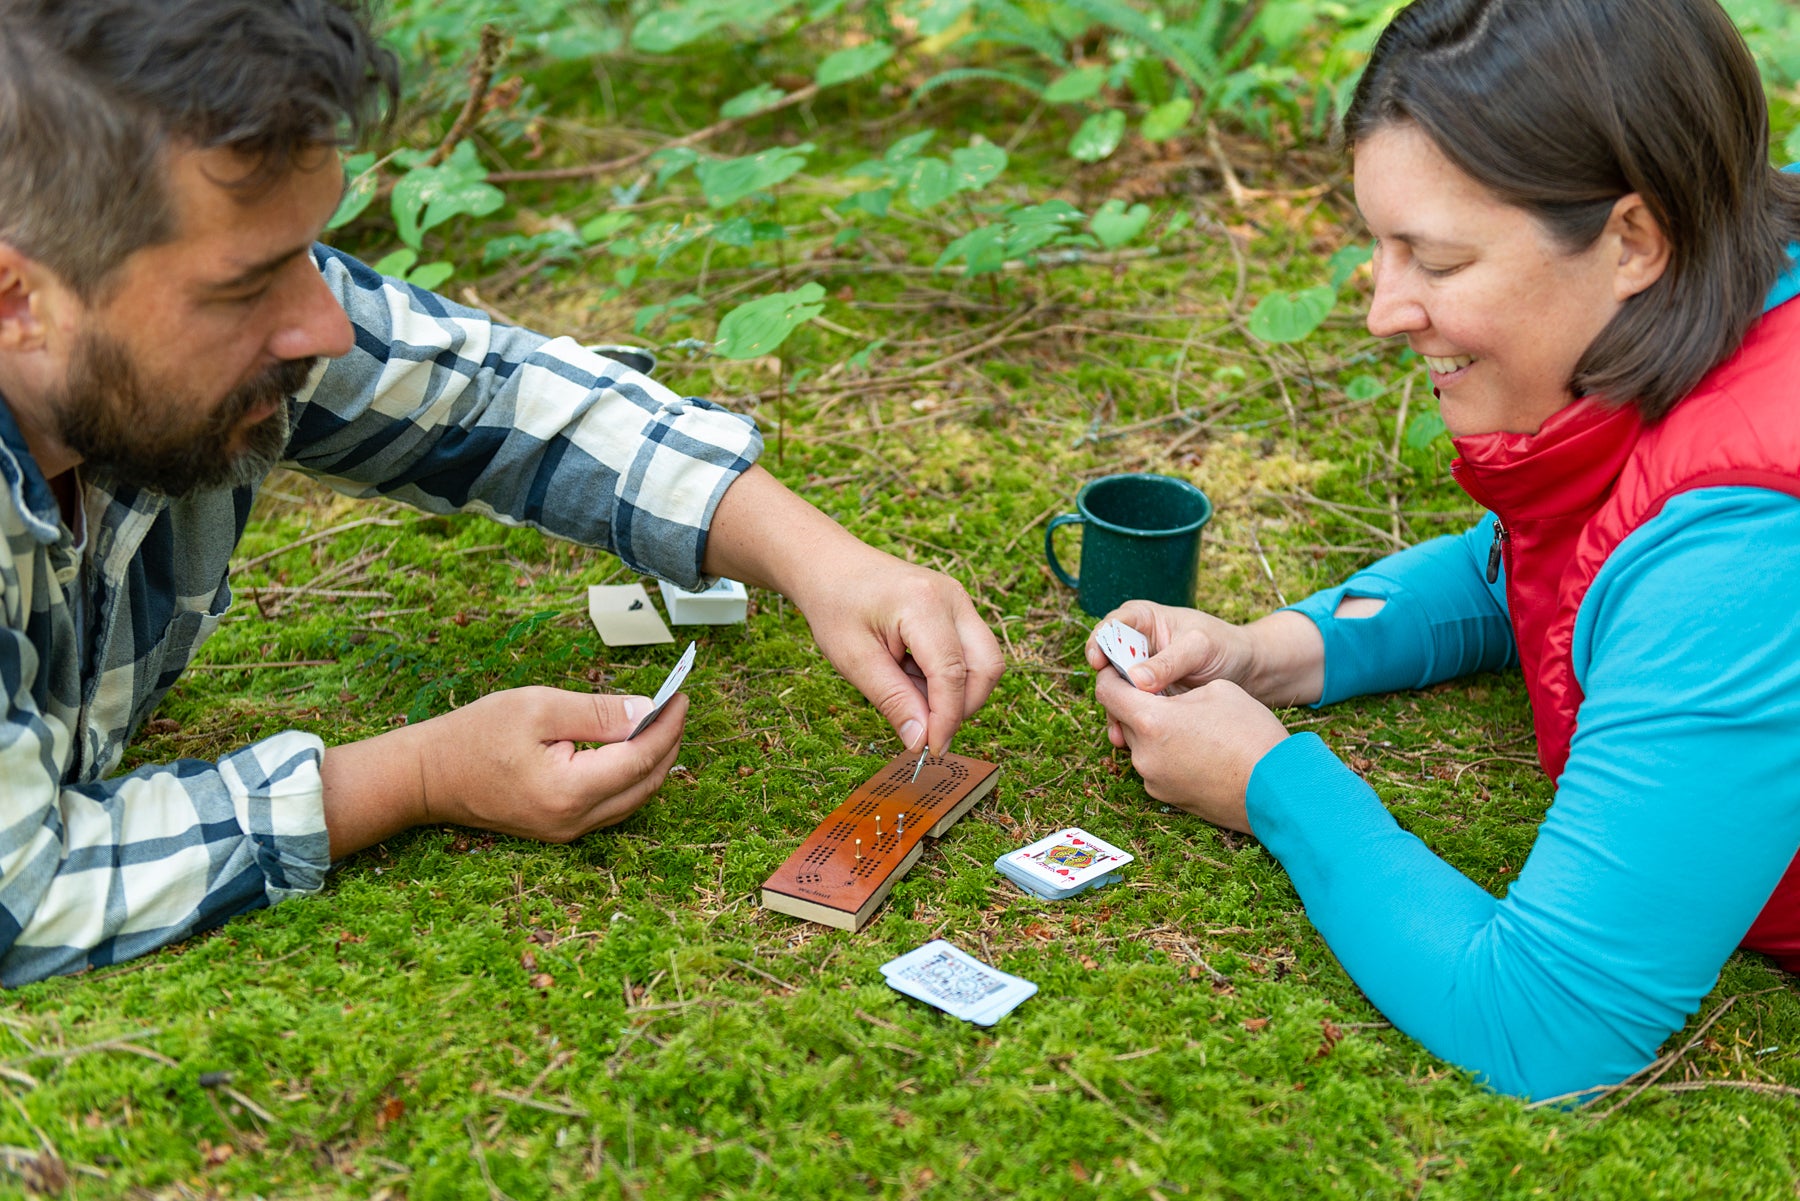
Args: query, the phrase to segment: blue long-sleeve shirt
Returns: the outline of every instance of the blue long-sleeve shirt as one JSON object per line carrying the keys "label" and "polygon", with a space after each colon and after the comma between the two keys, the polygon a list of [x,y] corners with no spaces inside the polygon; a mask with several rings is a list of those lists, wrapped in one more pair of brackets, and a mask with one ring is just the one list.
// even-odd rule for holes
{"label": "blue long-sleeve shirt", "polygon": [[[1256,765],[1246,796],[1251,827],[1288,871],[1314,923],[1357,984],[1399,1028],[1503,1092],[1543,1098],[1616,1082],[1643,1067],[1697,1008],[1800,846],[1800,632],[1791,597],[1800,596],[1800,500],[1763,489],[1732,487],[1684,492],[1622,542],[1600,570],[1579,610],[1573,640],[1574,669],[1585,696],[1567,765],[1531,853],[1505,898],[1494,898],[1397,826],[1370,788],[1310,734],[1291,736]],[[1294,607],[1316,622],[1325,640],[1325,703],[1358,694],[1418,686],[1517,661],[1501,587],[1484,581],[1492,517],[1464,535],[1440,538],[1399,553]],[[1344,595],[1381,598],[1387,603],[1372,617],[1340,620],[1334,613]],[[1800,293],[1798,269],[1771,294],[1771,307]]]}

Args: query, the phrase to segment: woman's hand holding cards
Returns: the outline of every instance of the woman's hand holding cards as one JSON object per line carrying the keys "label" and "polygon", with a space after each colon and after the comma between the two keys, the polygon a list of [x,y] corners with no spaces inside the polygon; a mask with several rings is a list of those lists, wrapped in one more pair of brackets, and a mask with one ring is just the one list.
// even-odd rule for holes
{"label": "woman's hand holding cards", "polygon": [[1099,673],[1095,697],[1107,711],[1112,744],[1130,749],[1133,764],[1151,797],[1228,828],[1250,834],[1244,797],[1250,774],[1262,756],[1288,736],[1287,730],[1268,708],[1235,683],[1219,679],[1170,698],[1133,688],[1109,668]]}

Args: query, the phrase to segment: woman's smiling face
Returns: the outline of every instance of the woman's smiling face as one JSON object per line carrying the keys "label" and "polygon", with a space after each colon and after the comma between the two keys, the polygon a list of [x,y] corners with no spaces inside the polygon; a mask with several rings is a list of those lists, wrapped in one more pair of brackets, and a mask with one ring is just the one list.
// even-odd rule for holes
{"label": "woman's smiling face", "polygon": [[1357,204],[1378,245],[1373,262],[1375,292],[1366,324],[1377,337],[1404,336],[1429,367],[1447,428],[1455,437],[1494,432],[1535,433],[1551,415],[1574,399],[1568,385],[1582,354],[1630,296],[1649,284],[1639,281],[1644,264],[1632,247],[1631,214],[1646,215],[1636,195],[1620,200],[1603,234],[1586,249],[1569,254],[1526,210],[1501,200],[1451,162],[1416,124],[1385,125],[1355,146],[1354,181]]}

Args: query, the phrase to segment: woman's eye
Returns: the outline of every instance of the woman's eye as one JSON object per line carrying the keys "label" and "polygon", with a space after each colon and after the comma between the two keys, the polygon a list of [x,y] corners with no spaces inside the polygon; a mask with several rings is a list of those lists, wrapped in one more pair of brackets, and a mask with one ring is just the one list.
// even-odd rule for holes
{"label": "woman's eye", "polygon": [[1460,264],[1447,267],[1437,267],[1419,261],[1417,265],[1422,273],[1433,278],[1440,278],[1448,276],[1460,269]]}

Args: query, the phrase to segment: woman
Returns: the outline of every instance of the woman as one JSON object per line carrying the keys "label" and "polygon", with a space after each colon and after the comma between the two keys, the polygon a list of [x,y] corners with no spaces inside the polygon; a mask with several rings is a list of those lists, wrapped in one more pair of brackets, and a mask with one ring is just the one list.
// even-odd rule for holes
{"label": "woman", "polygon": [[[1378,242],[1370,331],[1404,339],[1424,358],[1460,456],[1454,474],[1490,514],[1475,530],[1401,552],[1300,604],[1239,628],[1198,612],[1131,602],[1114,615],[1146,633],[1156,654],[1130,684],[1101,670],[1096,694],[1152,796],[1261,839],[1286,867],[1317,928],[1356,982],[1394,1024],[1502,1091],[1544,1099],[1616,1083],[1644,1066],[1712,988],[1724,959],[1741,943],[1800,969],[1800,664],[1800,629],[1789,598],[1800,595],[1800,300],[1799,178],[1770,168],[1766,104],[1750,54],[1714,0],[1417,0],[1383,34],[1345,120],[1359,209]],[[1531,854],[1503,901],[1489,895],[1396,826],[1371,790],[1312,734],[1289,735],[1268,708],[1409,687],[1517,663],[1527,677],[1542,764],[1558,787]]]}

